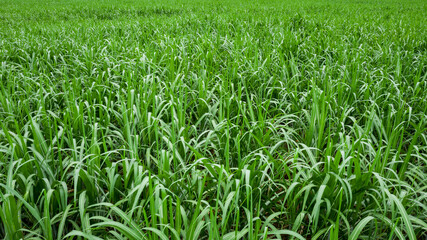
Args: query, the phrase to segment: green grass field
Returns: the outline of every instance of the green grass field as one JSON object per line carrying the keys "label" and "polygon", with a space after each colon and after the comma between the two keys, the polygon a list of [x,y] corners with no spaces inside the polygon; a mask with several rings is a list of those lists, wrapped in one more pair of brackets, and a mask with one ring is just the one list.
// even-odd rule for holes
{"label": "green grass field", "polygon": [[371,1],[329,0],[324,1],[306,0],[217,0],[103,1],[63,0],[0,0],[0,238],[9,240],[22,239],[128,239],[133,240],[210,239],[329,239],[427,239],[427,2],[423,0],[375,0]]}

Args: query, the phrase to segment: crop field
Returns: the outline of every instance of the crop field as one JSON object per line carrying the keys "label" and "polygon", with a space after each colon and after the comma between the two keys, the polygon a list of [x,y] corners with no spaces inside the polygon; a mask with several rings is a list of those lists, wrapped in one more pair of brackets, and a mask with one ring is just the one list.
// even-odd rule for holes
{"label": "crop field", "polygon": [[330,0],[321,1],[311,0],[194,0],[99,0],[0,0],[0,239],[42,239],[46,240],[75,239],[184,240],[281,239],[333,240],[340,239],[427,239],[427,2],[423,0],[374,0],[370,1]]}

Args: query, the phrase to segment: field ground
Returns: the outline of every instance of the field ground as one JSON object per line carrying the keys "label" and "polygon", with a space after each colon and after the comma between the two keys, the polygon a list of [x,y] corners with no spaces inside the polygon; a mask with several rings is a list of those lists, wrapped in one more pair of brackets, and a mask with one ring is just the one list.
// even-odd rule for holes
{"label": "field ground", "polygon": [[427,229],[427,2],[423,0],[324,1],[164,0],[158,1],[0,0],[0,238],[13,239],[304,239],[426,239]]}

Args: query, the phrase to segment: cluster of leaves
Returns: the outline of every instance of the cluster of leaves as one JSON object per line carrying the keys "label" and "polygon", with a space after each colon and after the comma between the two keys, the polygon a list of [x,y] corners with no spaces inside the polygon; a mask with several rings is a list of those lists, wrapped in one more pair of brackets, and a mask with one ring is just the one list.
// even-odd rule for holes
{"label": "cluster of leaves", "polygon": [[350,2],[335,1],[317,2],[308,0],[298,3],[287,1],[178,1],[142,2],[97,1],[43,2],[0,0],[0,238],[11,239],[365,239],[414,239],[426,237],[427,227],[427,59],[426,6],[422,1]]}

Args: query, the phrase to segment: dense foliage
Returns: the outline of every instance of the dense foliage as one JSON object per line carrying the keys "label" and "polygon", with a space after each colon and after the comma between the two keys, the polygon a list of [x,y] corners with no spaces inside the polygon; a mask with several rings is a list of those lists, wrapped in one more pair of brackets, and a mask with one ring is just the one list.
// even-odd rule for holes
{"label": "dense foliage", "polygon": [[364,239],[425,239],[427,230],[427,7],[425,1],[354,1],[336,0],[322,1],[202,0],[120,1],[0,0],[0,238],[11,239]]}

